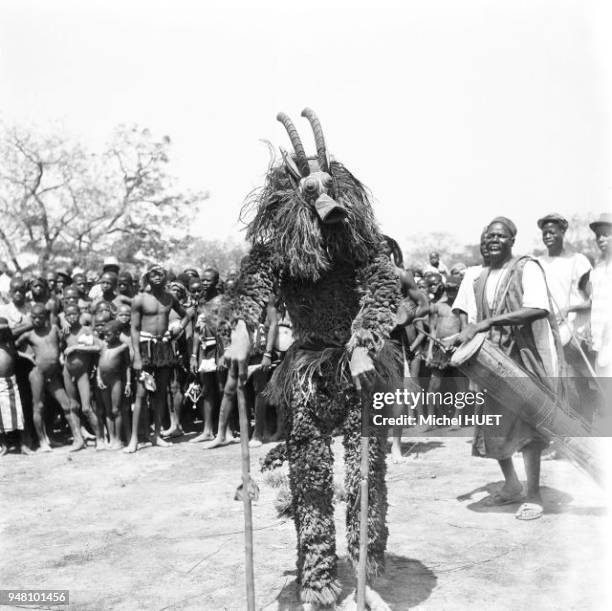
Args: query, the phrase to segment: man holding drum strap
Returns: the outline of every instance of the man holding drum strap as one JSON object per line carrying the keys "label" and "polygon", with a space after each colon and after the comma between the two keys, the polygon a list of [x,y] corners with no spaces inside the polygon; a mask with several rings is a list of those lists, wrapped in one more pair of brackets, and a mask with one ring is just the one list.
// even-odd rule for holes
{"label": "man holding drum strap", "polygon": [[[535,259],[528,256],[514,257],[512,251],[517,231],[515,224],[508,218],[496,217],[487,226],[485,241],[489,264],[472,283],[475,312],[464,312],[469,322],[458,336],[457,343],[467,342],[478,333],[486,332],[489,339],[511,359],[549,386],[556,384],[550,379],[559,376],[559,363],[555,337],[549,320],[552,309],[543,271]],[[482,413],[502,415],[501,426],[493,430],[483,427],[476,427],[472,454],[498,460],[506,483],[499,492],[488,499],[489,505],[502,505],[523,502],[516,513],[517,519],[528,520],[541,517],[543,510],[539,484],[541,451],[548,444],[539,433],[505,406],[498,403],[489,396]],[[512,456],[517,450],[523,452],[527,481],[526,497],[514,468]]]}

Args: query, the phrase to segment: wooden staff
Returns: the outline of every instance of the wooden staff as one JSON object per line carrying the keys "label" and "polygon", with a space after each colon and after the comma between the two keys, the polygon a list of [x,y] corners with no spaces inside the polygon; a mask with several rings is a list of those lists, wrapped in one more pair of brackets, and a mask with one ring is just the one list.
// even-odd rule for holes
{"label": "wooden staff", "polygon": [[368,411],[368,402],[365,391],[361,390],[361,421],[362,425],[361,436],[360,488],[360,526],[359,555],[357,577],[357,607],[358,611],[365,611],[366,570],[368,541],[368,493],[369,455],[369,446]]}
{"label": "wooden staff", "polygon": [[242,474],[242,497],[244,509],[245,531],[245,569],[247,600],[248,611],[255,611],[254,567],[253,558],[253,529],[251,495],[250,457],[249,450],[249,428],[246,401],[244,390],[244,381],[239,378],[237,388],[237,399],[239,415]]}

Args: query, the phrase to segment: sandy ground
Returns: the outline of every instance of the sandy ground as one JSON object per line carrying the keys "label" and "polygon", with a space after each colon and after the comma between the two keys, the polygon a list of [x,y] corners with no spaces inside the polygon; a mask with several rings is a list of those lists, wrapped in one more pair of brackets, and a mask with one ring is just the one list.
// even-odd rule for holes
{"label": "sandy ground", "polygon": [[[70,590],[71,609],[103,610],[245,609],[243,562],[242,503],[232,500],[241,475],[238,444],[207,452],[200,445],[177,443],[171,448],[146,448],[134,455],[89,449],[71,456],[63,447],[48,455],[8,455],[0,460],[1,588],[54,588]],[[495,462],[471,457],[468,438],[449,438],[404,439],[403,447],[408,459],[402,464],[389,464],[389,521],[388,570],[377,586],[393,609],[603,609],[606,506],[602,491],[564,460],[543,463],[543,479],[546,516],[530,523],[514,519],[515,506],[487,509],[481,500],[501,482]],[[273,503],[277,491],[264,484],[255,468],[262,495],[254,507],[257,608],[282,611],[302,608],[296,601],[295,572],[295,539],[293,523],[278,518]],[[346,598],[354,587],[354,578],[347,562],[344,538],[344,503],[337,504],[336,519],[340,574]],[[252,451],[254,468],[270,446]],[[334,450],[340,471],[342,450],[338,439]],[[472,492],[470,499],[457,499]]]}

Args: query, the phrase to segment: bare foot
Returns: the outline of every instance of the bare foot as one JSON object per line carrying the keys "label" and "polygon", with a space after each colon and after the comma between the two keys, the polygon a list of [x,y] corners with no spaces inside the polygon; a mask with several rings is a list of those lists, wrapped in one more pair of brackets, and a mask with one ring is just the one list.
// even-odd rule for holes
{"label": "bare foot", "polygon": [[153,436],[151,439],[152,445],[160,447],[169,447],[173,445],[173,444],[165,440],[160,436]]}
{"label": "bare foot", "polygon": [[161,436],[164,437],[168,437],[173,438],[182,436],[185,434],[181,426],[175,426],[177,427],[172,427],[168,429],[161,431]]}
{"label": "bare foot", "polygon": [[45,441],[41,442],[38,449],[38,452],[49,452],[53,451],[49,443]]}
{"label": "bare foot", "polygon": [[231,431],[226,431],[225,438],[225,443],[228,444],[239,443],[240,441],[239,437],[235,437]]}
{"label": "bare foot", "polygon": [[20,447],[20,450],[22,454],[27,455],[32,455],[34,452],[24,443],[22,443]]}
{"label": "bare foot", "polygon": [[69,452],[74,452],[79,451],[85,448],[86,448],[86,442],[81,438],[82,439],[74,440],[73,442],[69,449]]}
{"label": "bare foot", "polygon": [[214,440],[204,446],[204,449],[212,449],[214,448],[223,446],[228,444],[228,442],[225,438],[217,436]]}
{"label": "bare foot", "polygon": [[89,440],[94,440],[96,439],[95,435],[91,434],[85,427],[81,426],[80,428],[81,434],[84,440],[88,441]]}
{"label": "bare foot", "polygon": [[125,448],[123,450],[124,453],[128,454],[135,453],[137,450],[137,442],[134,441],[130,441],[129,445]]}
{"label": "bare foot", "polygon": [[207,441],[214,439],[214,437],[212,433],[208,431],[205,431],[201,433],[201,434],[190,440],[191,443],[197,443]]}
{"label": "bare foot", "polygon": [[489,507],[509,505],[519,503],[525,500],[522,487],[519,483],[519,486],[505,485],[496,493],[492,493],[489,497],[485,497],[482,501],[483,505]]}
{"label": "bare foot", "polygon": [[249,447],[254,448],[261,447],[263,444],[263,442],[259,439],[254,438],[249,441]]}
{"label": "bare foot", "polygon": [[6,455],[8,451],[8,447],[4,445],[0,445],[0,456],[2,456]]}
{"label": "bare foot", "polygon": [[122,449],[124,447],[122,442],[121,441],[117,439],[110,442],[109,449],[114,451]]}

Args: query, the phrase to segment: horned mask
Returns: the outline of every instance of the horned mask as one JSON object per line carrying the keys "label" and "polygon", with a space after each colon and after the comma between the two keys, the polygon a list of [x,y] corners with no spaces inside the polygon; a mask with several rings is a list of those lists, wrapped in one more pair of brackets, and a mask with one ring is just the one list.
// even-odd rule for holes
{"label": "horned mask", "polygon": [[333,224],[344,220],[347,216],[347,209],[333,198],[333,182],[322,128],[320,122],[314,112],[307,107],[301,113],[310,123],[314,133],[317,152],[317,157],[307,157],[298,132],[288,115],[279,112],[276,119],[281,122],[287,131],[294,150],[295,158],[281,149],[285,165],[293,178],[302,196],[315,210],[321,221],[326,224]]}

